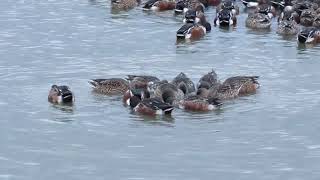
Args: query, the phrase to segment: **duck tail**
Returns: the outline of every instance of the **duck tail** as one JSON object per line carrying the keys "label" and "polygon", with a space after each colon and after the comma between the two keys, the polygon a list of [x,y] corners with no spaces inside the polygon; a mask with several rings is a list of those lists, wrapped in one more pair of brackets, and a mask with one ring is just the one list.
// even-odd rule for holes
{"label": "duck tail", "polygon": [[126,80],[131,81],[138,76],[134,75],[127,75],[127,78],[125,78]]}
{"label": "duck tail", "polygon": [[223,102],[218,98],[209,98],[208,100],[209,104],[211,104],[215,106],[219,106],[223,105]]}
{"label": "duck tail", "polygon": [[259,76],[252,76],[250,77],[253,83],[259,85],[258,78],[259,80]]}
{"label": "duck tail", "polygon": [[173,106],[169,106],[164,109],[163,110],[164,114],[171,114],[174,108]]}
{"label": "duck tail", "polygon": [[93,79],[92,79],[87,82],[93,86],[93,87],[97,87],[99,85],[98,81],[97,81]]}

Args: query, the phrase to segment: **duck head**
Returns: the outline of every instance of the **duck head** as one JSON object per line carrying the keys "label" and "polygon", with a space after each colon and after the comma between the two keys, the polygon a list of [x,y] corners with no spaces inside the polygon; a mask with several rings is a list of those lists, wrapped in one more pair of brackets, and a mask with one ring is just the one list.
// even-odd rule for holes
{"label": "duck head", "polygon": [[209,89],[205,88],[206,87],[202,87],[198,89],[196,93],[196,95],[197,95],[203,98],[207,98],[209,95]]}
{"label": "duck head", "polygon": [[272,18],[273,17],[272,10],[272,6],[268,5],[269,4],[264,4],[259,6],[257,12],[258,10],[258,14],[259,13],[269,16],[269,18]]}
{"label": "duck head", "polygon": [[315,40],[315,36],[316,30],[315,28],[307,28],[303,30],[298,34],[298,38],[297,38],[300,43],[311,43]]}
{"label": "duck head", "polygon": [[150,94],[149,91],[148,91],[144,89],[131,89],[129,90],[130,92],[130,98],[127,99],[126,104],[133,108],[142,100],[145,99],[150,98]]}
{"label": "duck head", "polygon": [[175,10],[175,13],[179,14],[183,13],[185,8],[186,8],[186,2],[183,0],[179,0],[181,1],[177,1],[175,7],[174,12]]}
{"label": "duck head", "polygon": [[196,11],[192,10],[188,10],[185,14],[184,23],[199,23],[195,21],[199,21],[198,17],[197,19],[197,15]]}
{"label": "duck head", "polygon": [[307,9],[303,11],[302,12],[300,18],[300,23],[305,26],[312,26],[315,16],[315,15],[314,11],[310,10],[311,9]]}
{"label": "duck head", "polygon": [[231,0],[227,0],[223,2],[221,6],[222,9],[227,9],[231,11],[231,10],[235,8],[234,5],[233,1]]}
{"label": "duck head", "polygon": [[228,26],[232,24],[233,24],[232,18],[232,14],[230,10],[226,9],[221,10],[218,14],[218,18],[220,26]]}
{"label": "duck head", "polygon": [[74,96],[72,92],[69,88],[68,86],[62,85],[64,86],[52,85],[48,97],[48,101],[52,103],[62,104],[67,103],[73,103],[74,101]]}

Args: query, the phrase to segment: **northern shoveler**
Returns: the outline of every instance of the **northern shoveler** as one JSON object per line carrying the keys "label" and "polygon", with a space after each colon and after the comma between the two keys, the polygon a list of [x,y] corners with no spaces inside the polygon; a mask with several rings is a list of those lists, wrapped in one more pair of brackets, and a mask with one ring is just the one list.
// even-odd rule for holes
{"label": "northern shoveler", "polygon": [[48,101],[54,104],[72,104],[74,101],[75,100],[74,95],[68,86],[63,85],[61,86],[56,85],[52,85],[50,90],[49,93],[48,97]]}

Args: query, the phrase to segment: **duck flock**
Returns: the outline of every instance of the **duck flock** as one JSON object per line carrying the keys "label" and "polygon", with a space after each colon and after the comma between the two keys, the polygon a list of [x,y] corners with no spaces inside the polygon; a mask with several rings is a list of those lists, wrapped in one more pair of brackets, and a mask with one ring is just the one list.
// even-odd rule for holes
{"label": "duck flock", "polygon": [[[144,75],[129,75],[125,78],[93,79],[88,82],[95,92],[106,95],[118,96],[122,96],[123,104],[137,113],[146,115],[169,114],[176,108],[183,109],[190,111],[210,111],[218,108],[222,108],[224,102],[238,97],[255,93],[259,87],[258,76],[236,76],[228,78],[221,83],[214,70],[213,70],[202,76],[196,84],[185,74],[182,72],[170,81],[157,78],[159,77]],[[248,28],[257,29],[271,29],[272,18],[278,16],[277,20],[278,24],[277,33],[283,35],[296,36],[299,43],[307,43],[311,44],[320,43],[320,0],[276,0],[272,1],[268,0],[241,0],[249,11],[245,24]],[[239,6],[232,0],[196,0],[149,0],[143,4],[143,10],[164,11],[172,10],[176,14],[181,14],[183,21],[181,28],[177,30],[176,36],[178,40],[198,40],[211,31],[211,25],[206,19],[205,12],[207,6],[216,6],[216,16],[213,21],[214,26],[228,27],[237,26],[237,15],[239,15]],[[51,89],[48,96],[48,101],[54,104],[70,105],[74,104],[75,99],[73,93],[68,86],[52,85]],[[120,10],[129,10],[141,4],[140,0],[111,0],[112,8]]]}
{"label": "duck flock", "polygon": [[[256,29],[271,29],[272,19],[277,17],[278,26],[277,29],[277,33],[283,35],[297,36],[297,40],[301,43],[320,43],[320,0],[241,0],[249,12],[244,24],[249,28]],[[234,0],[150,0],[142,4],[142,10],[165,11],[173,10],[176,15],[180,14],[183,18],[183,23],[180,29],[178,29],[176,34],[177,40],[199,40],[209,32],[211,31],[211,24],[206,19],[205,13],[208,6],[216,6],[216,14],[213,23],[214,26],[227,27],[237,26],[237,16],[240,12],[239,7]],[[140,0],[111,0],[112,8],[119,10],[127,10],[135,7],[141,4]]]}
{"label": "duck flock", "polygon": [[[154,76],[142,75],[128,75],[127,78],[93,79],[89,81],[94,91],[100,94],[116,96],[122,96],[123,105],[127,106],[137,113],[145,115],[170,114],[176,108],[184,109],[190,111],[211,111],[220,108],[223,104],[223,102],[241,96],[255,93],[259,87],[258,76],[236,76],[228,78],[221,84],[218,79],[217,75],[213,69],[212,71],[202,76],[196,85],[193,82],[187,75],[182,72],[177,75],[172,81],[162,80]],[[75,100],[74,95],[68,86],[64,86],[52,85],[51,89],[48,96],[48,101],[54,104],[72,105]]]}

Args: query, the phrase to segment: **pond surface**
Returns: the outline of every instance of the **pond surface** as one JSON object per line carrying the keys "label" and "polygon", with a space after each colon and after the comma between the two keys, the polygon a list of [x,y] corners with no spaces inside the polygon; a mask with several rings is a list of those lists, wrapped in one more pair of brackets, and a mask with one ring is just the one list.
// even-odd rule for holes
{"label": "pond surface", "polygon": [[[320,178],[320,80],[320,46],[309,48],[299,47],[295,38],[284,38],[276,34],[276,19],[270,32],[258,32],[247,29],[244,25],[246,15],[242,6],[238,27],[230,30],[215,28],[203,39],[197,42],[180,44],[175,44],[175,33],[181,26],[182,18],[173,16],[173,12],[147,13],[138,8],[125,12],[111,12],[109,1],[81,0],[1,0],[0,5],[0,137],[1,142],[0,155],[0,179],[24,180],[44,179],[49,180],[64,179],[87,180],[124,179],[169,180],[200,180],[222,179],[253,180],[270,179],[311,180]],[[92,78],[124,77],[128,74],[149,74],[170,80],[182,70],[195,81],[213,68],[221,80],[237,75],[259,75],[261,87],[257,94],[240,98],[229,102],[219,111],[207,113],[191,113],[176,109],[171,118],[165,117],[148,118],[133,114],[129,109],[123,107],[119,97],[111,97],[93,94],[87,81]],[[55,83],[69,85],[76,95],[76,103],[73,108],[53,106],[47,102],[47,96],[50,86]],[[213,23],[215,9],[210,7],[207,11],[208,20]]]}

